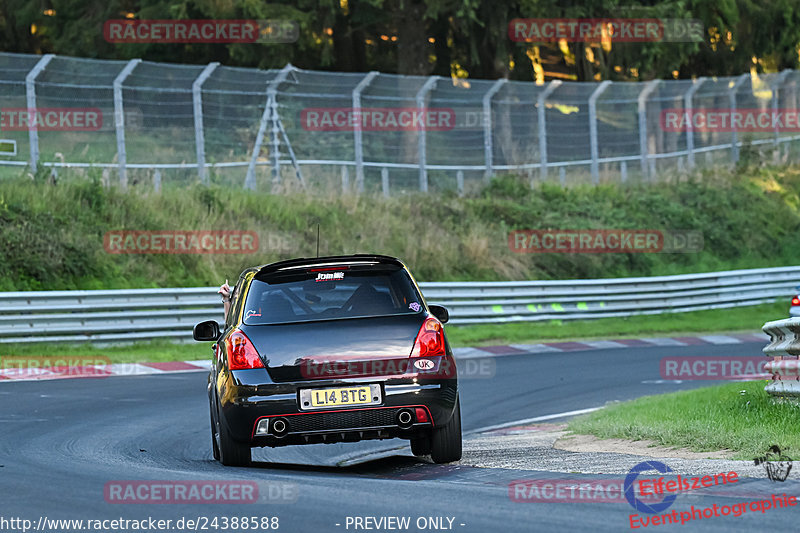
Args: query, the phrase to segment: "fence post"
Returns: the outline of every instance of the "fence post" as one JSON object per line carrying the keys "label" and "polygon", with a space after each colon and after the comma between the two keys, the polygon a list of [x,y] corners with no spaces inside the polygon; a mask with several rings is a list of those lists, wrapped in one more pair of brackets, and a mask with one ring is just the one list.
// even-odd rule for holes
{"label": "fence post", "polygon": [[612,82],[608,80],[601,82],[588,99],[590,138],[591,162],[591,171],[592,183],[596,185],[599,181],[599,155],[597,127],[596,102],[599,97],[608,87]]}
{"label": "fence post", "polygon": [[[791,69],[785,69],[778,75],[776,80],[771,86],[772,97],[771,105],[773,113],[773,117],[776,115],[779,103],[779,91],[787,76],[793,72]],[[774,134],[774,145],[777,146],[779,138],[779,128],[776,122]]]}
{"label": "fence post", "polygon": [[[423,114],[422,125],[418,132],[418,149],[419,171],[419,186],[421,192],[428,192],[428,185],[426,163],[426,135],[424,115]],[[418,112],[423,113],[425,108],[425,98],[427,94],[432,88],[438,80],[438,76],[431,76],[427,80],[416,94],[416,104]]]}
{"label": "fence post", "polygon": [[539,142],[540,162],[540,177],[542,181],[547,177],[548,167],[546,121],[546,98],[562,84],[562,80],[552,80],[537,98],[536,107],[537,105],[537,115]]}
{"label": "fence post", "polygon": [[490,88],[484,96],[482,101],[483,107],[484,131],[485,166],[486,166],[485,175],[486,179],[493,174],[493,140],[492,125],[491,102],[493,97],[502,87],[508,80],[501,77]]}
{"label": "fence post", "polygon": [[[731,114],[731,124],[732,124],[734,115],[737,107],[737,102],[736,95],[741,85],[750,78],[750,74],[741,74],[731,86],[729,90],[729,99]],[[736,128],[732,128],[731,153],[732,160],[735,164],[739,159],[738,132]]]}
{"label": "fence post", "polygon": [[684,104],[685,124],[687,125],[686,134],[687,160],[689,171],[695,167],[694,138],[692,124],[692,120],[691,112],[693,108],[693,96],[707,79],[706,77],[699,77],[694,81],[692,85],[687,91],[684,97]]}
{"label": "fence post", "polygon": [[[267,86],[267,98],[265,106],[260,122],[246,176],[244,187],[251,190],[255,190],[256,186],[255,171],[257,159],[263,142],[263,137],[273,109],[272,102],[277,86],[285,80],[291,70],[296,68],[288,63]],[[279,154],[272,154],[277,164],[279,167]],[[275,138],[277,141],[277,132],[274,132]],[[273,120],[273,128],[276,124]]]}
{"label": "fence post", "polygon": [[198,172],[202,184],[208,184],[208,176],[205,165],[205,149],[203,123],[202,96],[202,85],[219,65],[218,61],[208,64],[195,80],[192,85],[193,106]]}
{"label": "fence post", "polygon": [[113,82],[114,112],[116,135],[120,185],[123,190],[127,187],[126,152],[125,137],[124,114],[122,84],[124,81],[141,61],[141,59],[131,59],[116,77]]}
{"label": "fence post", "polygon": [[349,175],[347,165],[342,165],[341,174],[342,191],[344,195],[349,192]]}
{"label": "fence post", "polygon": [[358,122],[354,129],[354,153],[356,168],[356,189],[357,193],[362,193],[364,189],[363,150],[363,146],[362,127],[363,123],[360,112],[361,108],[361,94],[379,73],[376,71],[371,71],[357,84],[352,93],[352,101],[353,113],[357,118]]}
{"label": "fence post", "polygon": [[389,177],[388,168],[384,167],[381,170],[381,174],[382,188],[383,196],[387,198],[390,196],[389,181]]}
{"label": "fence post", "polygon": [[457,192],[459,197],[463,197],[464,193],[464,175],[463,170],[459,170],[456,172]]}
{"label": "fence post", "polygon": [[638,98],[638,117],[641,165],[641,170],[643,178],[647,179],[653,177],[648,175],[648,159],[649,153],[647,131],[647,99],[655,90],[658,86],[661,80],[653,80],[646,83]]}
{"label": "fence post", "polygon": [[37,130],[34,118],[30,116],[30,110],[36,110],[36,102],[35,81],[38,76],[55,56],[54,54],[47,54],[41,58],[26,76],[25,82],[26,86],[26,100],[27,108],[26,113],[28,120],[28,125],[30,156],[29,166],[34,174],[36,174],[39,157],[38,128]]}

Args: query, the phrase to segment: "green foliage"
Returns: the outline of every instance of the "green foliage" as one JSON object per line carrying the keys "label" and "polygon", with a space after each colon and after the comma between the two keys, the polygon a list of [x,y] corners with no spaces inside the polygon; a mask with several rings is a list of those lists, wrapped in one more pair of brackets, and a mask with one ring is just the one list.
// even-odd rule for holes
{"label": "green foliage", "polygon": [[[274,68],[290,63],[302,68],[357,72],[373,70],[390,73],[449,76],[457,67],[473,78],[532,80],[532,66],[527,54],[536,45],[550,71],[566,73],[581,81],[599,78],[616,80],[670,78],[675,70],[681,78],[748,73],[756,56],[758,72],[773,72],[797,66],[800,41],[800,11],[795,0],[771,0],[765,3],[748,0],[671,0],[655,3],[650,0],[598,0],[565,3],[559,0],[501,0],[490,2],[471,0],[295,0],[211,2],[204,0],[51,0],[43,4],[26,0],[7,0],[0,4],[0,49],[11,52],[52,53],[69,56],[117,59],[140,57],[147,60],[180,63],[207,63],[215,60],[227,65]],[[705,31],[704,42],[678,42],[614,43],[609,50],[596,43],[569,43],[566,54],[556,43],[516,43],[508,38],[508,22],[516,18],[591,18],[700,19]],[[149,43],[113,44],[105,41],[102,30],[105,20],[125,18],[129,12],[137,19],[224,19],[289,20],[298,23],[299,37],[296,43],[182,44]]]}

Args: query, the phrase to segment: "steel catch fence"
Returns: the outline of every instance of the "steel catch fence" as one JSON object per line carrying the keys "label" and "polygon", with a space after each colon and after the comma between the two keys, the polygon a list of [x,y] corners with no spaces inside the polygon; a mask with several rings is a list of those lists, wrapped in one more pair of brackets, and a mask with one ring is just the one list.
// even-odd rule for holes
{"label": "steel catch fence", "polygon": [[[123,185],[150,183],[181,185],[196,182],[270,190],[311,187],[388,195],[405,191],[463,190],[480,185],[491,175],[506,172],[526,173],[532,180],[597,183],[611,180],[654,181],[665,172],[737,162],[745,149],[769,148],[777,161],[796,157],[798,135],[780,127],[749,133],[733,131],[673,131],[664,126],[663,113],[669,109],[682,113],[700,109],[798,109],[800,72],[791,70],[770,74],[641,82],[529,82],[409,76],[376,73],[336,73],[304,70],[288,65],[282,69],[262,70],[218,65],[180,65],[134,60],[118,61],[0,53],[0,110],[7,120],[0,134],[0,175],[12,167],[102,169],[106,179]],[[92,109],[100,114],[98,127],[8,127],[15,111],[24,110]],[[344,127],[336,117],[362,117],[383,110],[425,114],[440,110],[448,121],[441,127]]]}

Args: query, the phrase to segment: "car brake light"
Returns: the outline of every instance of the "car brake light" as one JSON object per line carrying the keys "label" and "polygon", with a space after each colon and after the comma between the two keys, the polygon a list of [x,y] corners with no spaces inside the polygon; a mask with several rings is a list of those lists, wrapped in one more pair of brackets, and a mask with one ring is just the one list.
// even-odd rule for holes
{"label": "car brake light", "polygon": [[791,300],[791,306],[800,306],[800,297],[796,296]]}
{"label": "car brake light", "polygon": [[435,318],[429,317],[425,319],[418,333],[411,355],[411,357],[425,357],[446,356],[446,351],[442,324]]}
{"label": "car brake light", "polygon": [[238,370],[260,368],[265,368],[257,351],[250,340],[243,332],[236,330],[225,340],[226,348],[228,359],[228,365],[230,370]]}

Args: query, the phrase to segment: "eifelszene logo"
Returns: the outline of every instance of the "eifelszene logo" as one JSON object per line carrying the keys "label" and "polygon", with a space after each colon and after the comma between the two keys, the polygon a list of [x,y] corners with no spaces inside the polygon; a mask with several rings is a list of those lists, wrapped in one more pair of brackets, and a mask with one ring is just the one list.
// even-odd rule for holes
{"label": "eifelszene logo", "polygon": [[636,497],[634,485],[640,473],[655,470],[663,474],[673,471],[666,465],[658,461],[648,461],[639,463],[631,469],[625,479],[624,488],[624,496],[630,504],[636,511],[652,514],[656,514],[668,509],[675,501],[678,495],[674,494],[665,496],[663,500],[657,503],[646,502]]}

